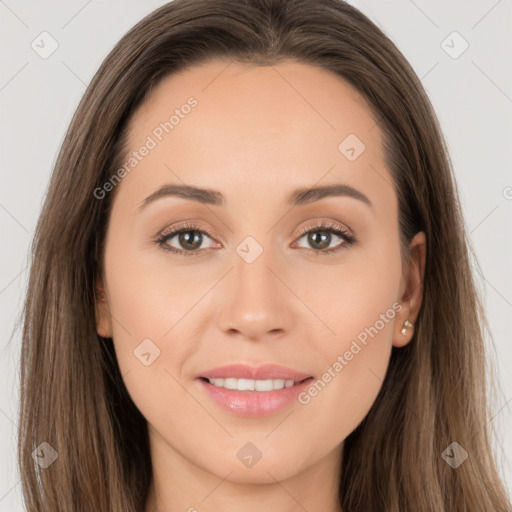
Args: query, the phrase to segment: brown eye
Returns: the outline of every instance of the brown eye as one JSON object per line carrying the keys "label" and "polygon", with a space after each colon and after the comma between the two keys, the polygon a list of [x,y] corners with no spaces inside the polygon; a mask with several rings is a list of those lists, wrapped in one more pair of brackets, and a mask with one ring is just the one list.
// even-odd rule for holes
{"label": "brown eye", "polygon": [[[309,228],[302,228],[300,240],[307,237],[307,244],[310,246],[305,248],[321,254],[332,254],[345,247],[351,245],[356,242],[355,238],[339,225],[331,223],[324,223],[322,222],[317,225]],[[337,237],[341,242],[334,247],[329,249],[329,247],[336,239]]]}
{"label": "brown eye", "polygon": [[[179,226],[163,232],[162,233],[157,240],[157,243],[165,250],[185,256],[202,254],[209,247],[201,247],[203,244],[205,236],[211,239],[207,233],[195,225],[188,225],[184,226]],[[172,245],[171,243],[172,239],[176,239]]]}
{"label": "brown eye", "polygon": [[[195,250],[200,249],[201,244],[202,240],[202,233],[198,231],[182,231],[176,234],[178,242],[181,246],[187,250]],[[169,238],[174,238],[173,236]]]}

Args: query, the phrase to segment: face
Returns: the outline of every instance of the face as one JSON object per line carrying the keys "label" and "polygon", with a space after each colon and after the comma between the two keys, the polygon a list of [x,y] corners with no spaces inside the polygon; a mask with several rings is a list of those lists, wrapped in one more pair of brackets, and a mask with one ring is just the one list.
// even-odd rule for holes
{"label": "face", "polygon": [[[414,323],[419,308],[425,249],[423,232],[412,241],[413,265],[404,273],[400,256],[397,198],[384,158],[380,128],[362,97],[342,79],[325,70],[291,61],[268,67],[214,61],[165,78],[130,120],[127,164],[116,189],[107,231],[103,278],[98,284],[106,299],[97,305],[97,332],[112,338],[127,391],[148,422],[153,458],[176,470],[187,465],[231,481],[261,483],[285,479],[314,467],[337,468],[343,441],[360,423],[374,403],[386,372],[392,347],[406,344],[413,334],[410,327],[402,334],[404,320]],[[200,192],[171,186],[205,188],[209,193]]]}

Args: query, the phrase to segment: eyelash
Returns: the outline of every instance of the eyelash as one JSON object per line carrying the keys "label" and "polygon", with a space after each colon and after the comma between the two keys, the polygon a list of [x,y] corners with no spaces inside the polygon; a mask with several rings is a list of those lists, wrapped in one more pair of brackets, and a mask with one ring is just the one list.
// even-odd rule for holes
{"label": "eyelash", "polygon": [[[335,249],[321,250],[306,248],[306,250],[311,251],[317,255],[332,255],[343,249],[356,243],[357,239],[346,230],[340,226],[330,222],[321,221],[313,226],[300,228],[300,235],[297,241],[310,232],[324,231],[335,234],[345,241]],[[209,249],[190,251],[179,250],[168,245],[166,242],[178,234],[193,231],[199,232],[206,235],[211,238],[208,234],[198,226],[194,224],[187,224],[161,233],[155,241],[162,249],[175,254],[186,256],[196,256],[200,255]]]}

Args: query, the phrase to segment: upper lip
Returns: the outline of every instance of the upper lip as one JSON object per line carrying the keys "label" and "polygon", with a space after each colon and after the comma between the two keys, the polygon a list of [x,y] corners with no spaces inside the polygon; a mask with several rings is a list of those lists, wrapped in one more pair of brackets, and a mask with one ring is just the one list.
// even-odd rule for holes
{"label": "upper lip", "polygon": [[311,376],[311,375],[283,366],[275,364],[266,364],[256,367],[243,364],[231,364],[214,368],[203,372],[197,375],[197,378],[203,377],[212,379],[215,378],[241,378],[257,380],[282,379],[286,380],[301,381]]}

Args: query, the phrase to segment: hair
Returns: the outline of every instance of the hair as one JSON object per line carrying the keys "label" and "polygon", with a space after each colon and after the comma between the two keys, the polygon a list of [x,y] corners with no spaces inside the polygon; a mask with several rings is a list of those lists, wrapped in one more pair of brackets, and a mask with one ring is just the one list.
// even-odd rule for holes
{"label": "hair", "polygon": [[[165,76],[216,59],[267,67],[289,60],[325,69],[342,78],[364,97],[382,132],[385,156],[398,200],[401,256],[405,268],[410,260],[409,243],[418,231],[426,232],[427,249],[422,302],[412,341],[405,347],[392,349],[389,367],[379,395],[364,420],[344,441],[339,497],[343,512],[369,511],[406,512],[471,512],[510,511],[510,504],[493,458],[488,389],[493,389],[487,372],[484,329],[489,329],[469,261],[470,244],[464,222],[450,159],[434,110],[414,70],[389,38],[360,11],[340,0],[175,0],[153,11],[128,31],[109,53],[94,76],[76,110],[57,158],[31,247],[31,271],[23,310],[18,441],[18,461],[27,512],[141,512],[145,508],[152,479],[147,423],[126,390],[111,341],[96,334],[96,279],[103,274],[104,241],[114,192],[99,201],[92,192],[110,179],[125,157],[128,124],[135,110]],[[455,470],[444,461],[441,453],[455,440],[469,453],[469,458]],[[46,441],[59,453],[57,461],[44,470],[32,459],[32,451]]]}

